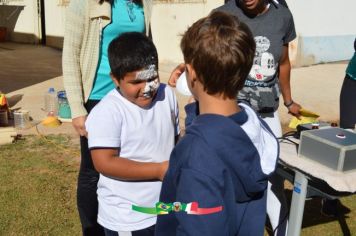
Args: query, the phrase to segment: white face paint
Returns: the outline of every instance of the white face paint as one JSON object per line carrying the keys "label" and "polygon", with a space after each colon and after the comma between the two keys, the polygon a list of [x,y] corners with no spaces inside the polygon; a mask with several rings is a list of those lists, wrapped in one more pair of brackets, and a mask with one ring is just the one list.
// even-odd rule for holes
{"label": "white face paint", "polygon": [[147,98],[151,98],[156,92],[158,89],[160,85],[159,79],[157,77],[155,80],[148,82],[147,81],[143,92],[143,96]]}
{"label": "white face paint", "polygon": [[143,96],[147,98],[150,98],[155,94],[158,89],[160,84],[158,76],[158,72],[155,65],[151,65],[146,69],[141,71],[136,74],[136,79],[139,80],[145,80],[146,82],[145,88],[144,88],[143,92]]}

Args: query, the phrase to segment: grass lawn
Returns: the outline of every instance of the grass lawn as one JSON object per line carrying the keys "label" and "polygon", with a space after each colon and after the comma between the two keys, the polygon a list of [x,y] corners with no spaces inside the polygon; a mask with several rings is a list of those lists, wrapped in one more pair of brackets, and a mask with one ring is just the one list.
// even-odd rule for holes
{"label": "grass lawn", "polygon": [[[76,235],[81,235],[80,225],[76,207],[76,183],[79,166],[79,149],[78,144],[72,141],[69,137],[61,135],[54,135],[45,137],[37,136],[25,136],[24,140],[19,141],[14,144],[0,146],[0,235]],[[328,235],[332,236],[339,235],[356,235],[356,195],[342,198],[341,201],[344,206],[343,211],[346,217],[333,218],[320,215],[320,199],[314,199],[306,202],[302,234],[308,236]],[[291,196],[291,192],[287,189],[287,196]]]}
{"label": "grass lawn", "polygon": [[25,136],[25,140],[18,141],[15,144],[0,146],[0,235],[80,235],[81,230],[78,216],[76,208],[76,182],[79,163],[78,159],[79,153],[78,146],[72,144],[71,140],[66,136],[60,136],[56,135],[43,138],[39,136]]}

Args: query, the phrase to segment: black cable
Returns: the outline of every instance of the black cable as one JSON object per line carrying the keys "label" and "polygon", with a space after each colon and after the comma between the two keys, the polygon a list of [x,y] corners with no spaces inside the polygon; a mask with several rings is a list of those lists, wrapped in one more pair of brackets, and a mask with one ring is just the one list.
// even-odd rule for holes
{"label": "black cable", "polygon": [[[289,213],[289,209],[288,209],[284,217],[283,218],[273,231],[273,235],[274,235],[276,231],[288,217]],[[287,231],[287,226],[286,229]]]}
{"label": "black cable", "polygon": [[293,136],[294,137],[296,133],[297,135],[297,131],[290,131],[282,135],[282,139],[284,137],[288,137]]}

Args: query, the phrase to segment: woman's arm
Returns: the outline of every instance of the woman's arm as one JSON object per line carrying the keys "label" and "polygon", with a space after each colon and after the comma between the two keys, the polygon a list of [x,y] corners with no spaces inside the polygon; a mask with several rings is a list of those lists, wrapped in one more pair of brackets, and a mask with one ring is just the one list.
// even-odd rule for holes
{"label": "woman's arm", "polygon": [[283,46],[283,49],[281,58],[279,64],[279,81],[280,87],[284,102],[284,104],[288,109],[289,113],[293,115],[298,117],[300,112],[301,106],[292,99],[291,90],[290,80],[291,66],[289,58],[288,49],[288,44]]}
{"label": "woman's arm", "polygon": [[84,33],[84,28],[87,9],[88,5],[87,1],[72,0],[66,11],[66,19],[64,37],[62,62],[63,74],[63,82],[71,109],[73,120],[73,126],[80,135],[86,135],[84,123],[86,118],[87,112],[84,106],[83,90],[82,85],[82,74],[80,68],[80,54]]}

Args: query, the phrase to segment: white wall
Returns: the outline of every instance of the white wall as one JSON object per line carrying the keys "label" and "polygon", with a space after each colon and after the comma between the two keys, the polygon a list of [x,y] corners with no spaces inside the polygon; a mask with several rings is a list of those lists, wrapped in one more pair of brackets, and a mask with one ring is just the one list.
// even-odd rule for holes
{"label": "white wall", "polygon": [[180,43],[181,36],[191,24],[200,18],[208,15],[211,10],[223,4],[224,0],[207,0],[206,3],[160,3],[154,5],[152,20],[152,25],[153,39],[157,48],[160,61],[182,62],[183,60],[179,45]]}
{"label": "white wall", "polygon": [[[40,34],[39,18],[37,12],[37,0],[13,0],[9,1],[8,5],[11,6],[5,13],[3,11],[1,14],[2,16],[1,23],[8,27],[8,34],[9,32],[8,38],[12,41],[19,42],[34,43],[38,43],[38,38]],[[7,8],[7,6],[3,6],[3,8]]]}
{"label": "white wall", "polygon": [[64,29],[65,11],[66,8],[65,5],[58,4],[58,1],[52,1],[54,0],[48,1],[49,0],[45,1],[45,7],[46,33],[49,36],[59,36],[63,37],[64,33]]}
{"label": "white wall", "polygon": [[342,0],[338,1],[330,0],[287,0],[289,7],[293,14],[298,37],[291,51],[291,58],[295,65],[306,65],[350,59],[353,53],[353,42],[356,35],[356,22],[355,18],[356,0]]}
{"label": "white wall", "polygon": [[333,0],[288,0],[288,5],[293,14],[298,33],[304,36],[313,36],[346,35],[351,33],[356,34],[356,0],[341,0],[337,1]]}
{"label": "white wall", "polygon": [[55,0],[47,1],[49,0],[45,1],[45,13],[46,35],[46,44],[50,46],[61,48],[63,43],[64,28],[65,22],[65,14],[66,6],[65,4],[61,4],[59,0],[53,1]]}

